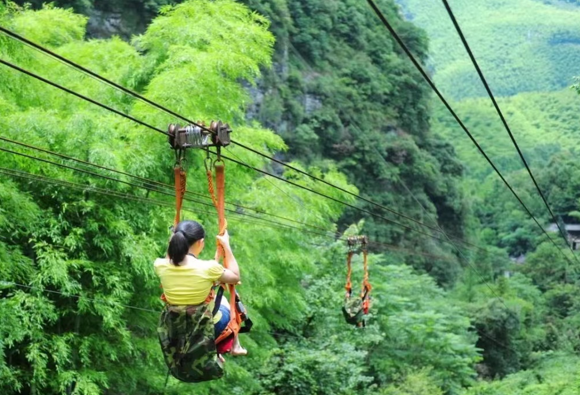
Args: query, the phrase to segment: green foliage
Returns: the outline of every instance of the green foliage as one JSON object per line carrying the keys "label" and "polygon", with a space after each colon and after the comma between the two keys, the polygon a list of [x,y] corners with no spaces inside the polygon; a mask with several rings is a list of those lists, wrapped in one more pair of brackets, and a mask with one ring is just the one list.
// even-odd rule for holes
{"label": "green foliage", "polygon": [[[171,203],[164,195],[4,153],[0,155],[2,166],[86,185],[82,190],[5,176],[0,177],[0,313],[3,319],[0,325],[0,392],[98,394],[162,392],[166,372],[155,335],[159,288],[151,267],[152,260],[163,253],[173,211],[130,200],[151,197]],[[251,353],[245,360],[227,360],[227,379],[193,387],[170,380],[166,393],[229,393],[342,394],[424,390],[456,392],[474,378],[473,364],[478,358],[468,321],[459,308],[445,306],[445,293],[425,275],[418,275],[406,266],[385,266],[397,256],[371,256],[376,306],[366,335],[345,325],[339,311],[344,275],[335,266],[344,261],[345,249],[340,245],[313,247],[327,242],[327,238],[286,227],[270,229],[263,222],[246,220],[231,214],[229,228],[245,280],[241,289],[256,325],[253,333],[241,339]],[[208,121],[216,117],[232,122],[237,140],[271,154],[287,148],[283,139],[257,124],[244,122],[244,111],[249,97],[241,82],[254,84],[260,69],[271,64],[273,40],[266,19],[229,0],[191,1],[166,9],[147,31],[129,44],[117,38],[83,41],[86,20],[71,12],[49,7],[39,11],[16,9],[4,15],[2,23],[51,46],[54,50],[177,111]],[[23,129],[35,145],[158,181],[170,182],[173,162],[165,138],[2,67],[0,127],[6,137],[21,140]],[[343,205],[271,181],[239,166],[228,164],[227,200],[275,213],[336,232]],[[2,56],[54,81],[158,126],[175,120],[10,40],[1,40]],[[440,173],[461,175],[449,146],[432,142],[433,155],[418,146],[408,133],[401,148],[392,141],[393,157],[405,150],[432,163],[414,173],[425,174],[431,194],[443,196],[457,192],[452,179],[438,185]],[[305,165],[297,161],[293,165],[356,193],[344,169],[356,169],[354,162],[344,167],[327,160]],[[188,156],[190,192],[207,193],[200,152]],[[317,191],[352,203],[354,198],[290,170],[282,175]],[[202,221],[210,234],[217,232],[214,212],[186,203],[184,216]],[[269,169],[270,163],[233,145],[227,153],[250,165]],[[127,199],[97,194],[92,186],[127,194]],[[8,148],[54,160],[47,155],[1,143]],[[356,278],[363,277],[357,260]],[[215,29],[216,17],[225,30]],[[451,216],[457,210],[449,203]],[[428,193],[421,198],[429,205]],[[413,188],[421,188],[421,178]]]}
{"label": "green foliage", "polygon": [[[372,240],[392,244],[394,250],[370,256],[373,306],[364,332],[346,325],[339,309],[343,298],[345,247],[323,236],[229,214],[229,228],[244,278],[241,290],[256,326],[252,334],[241,337],[251,354],[246,359],[228,360],[225,380],[193,386],[171,380],[164,389],[166,371],[155,335],[159,288],[150,263],[164,251],[173,210],[130,200],[151,197],[172,204],[165,195],[1,153],[2,166],[85,185],[81,190],[0,175],[0,383],[1,393],[69,393],[73,394],[184,393],[431,395],[575,392],[573,371],[580,346],[580,302],[575,291],[578,275],[553,245],[544,242],[519,206],[479,161],[440,108],[434,114],[435,133],[429,132],[429,99],[426,87],[362,1],[245,1],[255,11],[231,0],[191,0],[175,6],[163,1],[136,2],[130,14],[139,16],[134,26],[143,26],[157,8],[161,14],[129,42],[114,38],[84,41],[87,18],[50,6],[38,11],[0,5],[0,23],[180,113],[201,120],[221,119],[232,123],[237,141],[291,161],[292,165],[447,232],[456,239],[471,236],[486,248],[473,251],[429,238],[396,225],[348,211],[342,205],[268,179],[238,165],[228,164],[227,200],[326,229],[331,235],[355,222],[344,234],[368,233]],[[3,135],[21,141],[23,129],[32,144],[162,182],[171,182],[173,160],[165,138],[5,68],[0,68],[0,126]],[[546,94],[522,94],[501,102],[555,212],[566,220],[575,220],[580,212],[575,157],[576,96],[563,91]],[[50,79],[160,127],[177,120],[2,36],[0,40],[0,56]],[[457,103],[462,116],[475,125],[483,142],[535,213],[543,212],[527,177],[499,125],[489,122],[494,113],[477,99]],[[354,203],[354,198],[293,171],[285,171],[233,144],[226,151],[236,159],[278,174],[334,198]],[[426,34],[402,20],[393,1],[379,2],[407,43],[422,60],[427,58]],[[207,193],[200,152],[188,156],[188,191]],[[217,231],[213,209],[186,203],[184,216],[202,221],[210,235]],[[436,73],[441,83],[464,77],[461,60]],[[555,9],[554,1],[545,20],[560,15],[568,28],[571,9]],[[67,4],[96,18],[93,1]],[[91,187],[107,188],[127,195],[126,200],[98,194]],[[103,2],[98,11],[114,12],[126,2]],[[364,208],[406,224],[406,220],[361,203]],[[513,266],[508,256],[527,254],[525,264]],[[361,258],[355,257],[353,278],[362,279]],[[566,32],[556,36],[552,46],[568,46]],[[506,376],[504,381],[475,384],[476,373],[485,380]],[[526,87],[540,83],[561,86],[553,79],[526,82]],[[563,352],[552,358],[547,350]],[[501,13],[498,24],[510,19]],[[510,81],[502,89],[516,89]],[[33,156],[40,153],[16,148]],[[516,50],[507,61],[522,54]]]}
{"label": "green foliage", "polygon": [[423,369],[406,376],[398,386],[390,385],[379,393],[382,395],[444,395],[443,391],[438,387],[430,376],[430,371],[427,369]]}
{"label": "green foliage", "polygon": [[[287,10],[292,27],[262,2],[248,1],[252,6],[264,11],[278,25],[272,27],[281,38],[277,43],[275,59],[279,66],[266,73],[254,96],[256,103],[250,110],[250,116],[275,129],[289,145],[287,156],[326,168],[332,161],[367,198],[432,225],[437,224],[455,237],[464,238],[467,209],[458,181],[462,174],[462,167],[456,160],[453,147],[429,133],[427,88],[406,58],[396,50],[396,46],[367,5],[357,1],[329,2],[316,0],[302,1],[276,2],[276,9]],[[363,231],[376,241],[395,244],[422,252],[446,257],[452,263],[405,256],[400,256],[418,269],[435,275],[440,285],[451,286],[462,268],[455,250],[447,243],[434,243],[421,236],[381,219],[368,217]],[[426,58],[426,38],[422,32],[400,18],[392,1],[381,1],[381,6],[413,51],[422,59]],[[341,228],[361,220],[360,212],[348,210],[340,222]],[[360,207],[399,222],[408,222],[360,201]]]}
{"label": "green foliage", "polygon": [[537,354],[534,369],[520,372],[510,375],[501,381],[489,382],[483,382],[469,390],[465,391],[465,395],[498,395],[502,394],[525,395],[529,394],[540,395],[562,394],[563,395],[576,395],[580,393],[580,388],[578,378],[578,374],[579,361],[577,356],[547,353],[548,354]]}
{"label": "green foliage", "polygon": [[[573,76],[578,75],[577,68],[580,58],[576,48],[580,40],[580,31],[577,24],[580,8],[567,6],[564,1],[512,0],[458,0],[451,2],[451,6],[477,59],[494,93],[500,96],[511,96],[521,92],[552,91],[571,85]],[[429,65],[435,72],[435,81],[445,94],[455,99],[486,96],[486,93],[442,3],[434,1],[400,0],[404,14],[419,26],[425,29],[430,38],[431,58]]]}
{"label": "green foliage", "polygon": [[376,271],[389,280],[376,286],[377,293],[388,295],[385,300],[376,303],[375,314],[385,340],[375,345],[369,361],[381,383],[387,384],[391,375],[397,377],[412,375],[416,369],[432,369],[430,376],[437,385],[450,393],[456,393],[462,386],[469,385],[473,377],[472,363],[480,360],[472,343],[473,338],[467,331],[470,325],[469,321],[458,307],[453,304],[428,276],[414,276],[408,267],[387,266]]}
{"label": "green foliage", "polygon": [[[523,153],[534,170],[546,165],[557,152],[564,150],[573,151],[578,148],[575,125],[579,122],[580,102],[575,94],[569,90],[549,93],[526,93],[507,98],[501,98],[498,102]],[[510,172],[524,168],[521,161],[488,98],[462,100],[451,105],[464,121],[476,139],[502,172]],[[466,173],[471,177],[479,180],[494,172],[466,135],[443,107],[439,104],[435,109],[433,128],[447,140],[453,141],[458,156],[466,166]]]}
{"label": "green foliage", "polygon": [[[57,0],[51,3],[53,3],[60,7],[68,9],[74,9],[75,12],[86,15],[90,17],[89,28],[90,26],[89,35],[97,38],[110,37],[113,35],[119,35],[127,39],[137,32],[141,33],[145,30],[149,21],[169,5],[176,3],[168,0],[101,0],[97,1],[91,0]],[[40,0],[17,0],[16,3],[35,9],[41,9],[45,6],[47,2]]]}

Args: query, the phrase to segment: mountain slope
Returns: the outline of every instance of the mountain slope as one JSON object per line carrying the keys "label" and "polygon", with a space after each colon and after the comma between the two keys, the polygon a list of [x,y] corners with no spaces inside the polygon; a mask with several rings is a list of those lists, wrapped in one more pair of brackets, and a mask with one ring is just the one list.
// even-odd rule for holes
{"label": "mountain slope", "polygon": [[[537,0],[451,0],[450,4],[494,92],[501,96],[513,95],[521,92],[557,90],[572,84],[572,77],[580,73],[580,7],[558,1],[544,2]],[[426,30],[430,39],[430,65],[435,73],[435,80],[444,93],[456,99],[483,96],[485,92],[446,12],[441,0],[398,0],[406,18]]]}
{"label": "mountain slope", "polygon": [[[542,92],[524,93],[507,98],[499,98],[498,103],[504,114],[518,143],[532,166],[541,166],[548,162],[553,154],[564,149],[577,149],[580,135],[578,129],[580,122],[580,99],[576,93],[568,89],[555,92]],[[452,104],[480,144],[502,171],[513,171],[524,167],[508,135],[487,97],[463,100]],[[434,112],[432,123],[434,131],[445,137],[445,140],[452,141],[460,158],[466,165],[469,175],[479,178],[491,173],[491,168],[478,152],[476,148],[442,105],[437,104]]]}

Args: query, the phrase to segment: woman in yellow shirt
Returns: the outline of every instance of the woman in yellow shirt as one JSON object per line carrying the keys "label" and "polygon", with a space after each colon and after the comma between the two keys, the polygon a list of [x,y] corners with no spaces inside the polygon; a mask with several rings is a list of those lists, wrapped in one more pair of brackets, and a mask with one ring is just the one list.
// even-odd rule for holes
{"label": "woman in yellow shirt", "polygon": [[[216,236],[223,249],[229,267],[227,270],[215,260],[204,261],[197,258],[204,248],[205,231],[197,221],[186,220],[178,224],[169,242],[168,251],[168,257],[163,259],[157,259],[154,264],[156,274],[160,277],[166,299],[169,304],[178,306],[191,305],[200,305],[206,301],[215,282],[219,282],[227,284],[237,284],[240,280],[240,273],[238,264],[232,252],[227,231],[223,236]],[[230,306],[223,297],[222,302],[214,318],[216,339],[226,327],[230,319]],[[237,336],[231,352],[232,355],[244,355],[248,352],[240,346]]]}

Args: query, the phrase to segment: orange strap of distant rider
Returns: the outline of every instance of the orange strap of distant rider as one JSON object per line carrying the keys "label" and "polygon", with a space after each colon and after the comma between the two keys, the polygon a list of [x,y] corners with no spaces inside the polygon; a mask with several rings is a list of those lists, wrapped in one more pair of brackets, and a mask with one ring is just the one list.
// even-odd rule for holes
{"label": "orange strap of distant rider", "polygon": [[349,297],[352,291],[352,285],[351,281],[352,267],[351,268],[352,257],[355,251],[349,250],[347,254],[347,278],[345,288],[349,295]]}
{"label": "orange strap of distant rider", "polygon": [[367,314],[370,307],[370,294],[372,287],[369,281],[368,262],[366,245],[365,244],[363,251],[364,278],[363,279],[361,298],[363,298],[363,309],[365,314]]}
{"label": "orange strap of distant rider", "polygon": [[174,222],[174,230],[180,221],[181,214],[181,210],[184,196],[186,191],[186,174],[181,164],[174,167],[175,183],[176,210]]}

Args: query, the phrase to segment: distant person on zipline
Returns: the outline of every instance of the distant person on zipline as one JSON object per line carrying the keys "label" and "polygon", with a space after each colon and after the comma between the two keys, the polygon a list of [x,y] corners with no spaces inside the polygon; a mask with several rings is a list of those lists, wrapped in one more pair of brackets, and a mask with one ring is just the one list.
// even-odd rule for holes
{"label": "distant person on zipline", "polygon": [[[197,221],[185,220],[178,224],[169,242],[167,253],[167,258],[156,260],[154,264],[156,274],[159,276],[164,291],[165,299],[170,307],[177,307],[181,306],[194,311],[199,307],[212,302],[213,295],[212,289],[215,283],[236,284],[240,281],[240,273],[238,264],[233,254],[229,241],[229,236],[227,232],[222,236],[216,236],[223,250],[230,269],[225,268],[217,262],[220,248],[216,251],[215,260],[202,260],[198,258],[205,246],[205,230]],[[221,302],[213,318],[214,328],[214,338],[217,339],[230,321],[230,307],[226,298],[221,298]],[[236,335],[230,354],[236,356],[247,354],[247,350],[241,347]]]}

